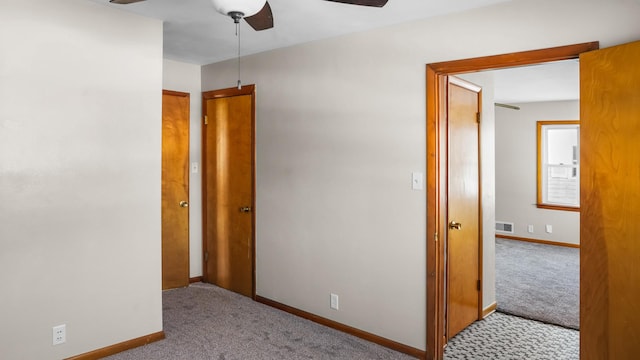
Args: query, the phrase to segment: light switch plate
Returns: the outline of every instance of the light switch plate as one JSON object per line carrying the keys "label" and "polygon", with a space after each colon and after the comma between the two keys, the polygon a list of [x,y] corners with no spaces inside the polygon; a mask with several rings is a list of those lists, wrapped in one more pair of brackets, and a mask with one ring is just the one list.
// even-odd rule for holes
{"label": "light switch plate", "polygon": [[412,189],[415,190],[423,190],[424,188],[424,180],[423,173],[419,172],[413,172],[412,175]]}
{"label": "light switch plate", "polygon": [[330,308],[335,310],[339,310],[339,296],[336,294],[331,293],[330,296]]}
{"label": "light switch plate", "polygon": [[197,174],[199,170],[199,166],[198,162],[192,162],[191,165],[191,172],[195,174],[196,172]]}

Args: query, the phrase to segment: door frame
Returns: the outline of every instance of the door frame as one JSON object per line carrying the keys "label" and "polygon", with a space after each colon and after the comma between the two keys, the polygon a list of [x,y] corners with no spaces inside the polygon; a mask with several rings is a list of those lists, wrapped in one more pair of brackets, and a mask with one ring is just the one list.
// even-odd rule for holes
{"label": "door frame", "polygon": [[565,46],[483,57],[426,64],[426,121],[427,125],[426,144],[427,172],[426,203],[427,207],[426,272],[427,279],[426,314],[426,351],[427,359],[443,359],[444,333],[444,265],[446,257],[444,244],[446,240],[447,199],[446,194],[447,153],[446,140],[448,123],[446,113],[447,98],[446,85],[449,75],[527,65],[578,58],[581,53],[599,49],[599,42],[590,42]]}
{"label": "door frame", "polygon": [[254,301],[256,297],[256,191],[256,176],[255,163],[256,157],[255,134],[255,84],[243,85],[240,89],[236,87],[216,90],[208,91],[202,93],[201,145],[202,157],[201,163],[202,189],[202,227],[203,231],[202,242],[202,247],[203,281],[208,282],[206,254],[208,253],[208,246],[206,236],[207,220],[206,201],[207,197],[206,180],[206,128],[205,117],[207,113],[207,100],[247,95],[251,96],[251,152],[252,200],[251,206],[252,210],[250,213],[252,226],[251,241],[251,262],[252,288],[251,297]]}

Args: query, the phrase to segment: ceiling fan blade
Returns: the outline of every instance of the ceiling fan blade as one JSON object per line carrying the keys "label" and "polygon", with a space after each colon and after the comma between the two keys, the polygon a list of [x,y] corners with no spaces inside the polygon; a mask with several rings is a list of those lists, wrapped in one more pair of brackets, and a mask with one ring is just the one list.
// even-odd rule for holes
{"label": "ceiling fan blade", "polygon": [[326,0],[328,1],[337,2],[347,4],[366,6],[377,7],[382,7],[386,4],[388,0]]}
{"label": "ceiling fan blade", "polygon": [[268,29],[273,28],[274,24],[272,11],[270,6],[268,2],[266,2],[263,8],[256,14],[249,17],[244,17],[245,20],[254,30],[259,31]]}
{"label": "ceiling fan blade", "polygon": [[146,0],[111,0],[108,2],[116,4],[128,4],[144,1]]}

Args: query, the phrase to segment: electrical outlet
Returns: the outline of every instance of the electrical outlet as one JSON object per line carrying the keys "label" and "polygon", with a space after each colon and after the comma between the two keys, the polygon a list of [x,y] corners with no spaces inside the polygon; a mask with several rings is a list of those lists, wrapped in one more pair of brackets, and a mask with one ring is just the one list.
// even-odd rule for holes
{"label": "electrical outlet", "polygon": [[331,295],[330,293],[330,305],[331,309],[338,310],[339,310],[339,299],[338,295],[332,293]]}
{"label": "electrical outlet", "polygon": [[552,225],[547,224],[546,227],[546,232],[548,233],[552,233]]}
{"label": "electrical outlet", "polygon": [[66,342],[66,324],[61,324],[63,325],[59,325],[52,328],[52,344],[54,345],[58,345],[62,344]]}
{"label": "electrical outlet", "polygon": [[530,233],[534,233],[534,226],[532,225],[528,225],[528,230],[526,230]]}

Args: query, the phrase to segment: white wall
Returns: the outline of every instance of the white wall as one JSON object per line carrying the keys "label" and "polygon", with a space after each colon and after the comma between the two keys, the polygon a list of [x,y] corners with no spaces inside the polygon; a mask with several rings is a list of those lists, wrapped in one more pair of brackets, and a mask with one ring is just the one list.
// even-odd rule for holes
{"label": "white wall", "polygon": [[[420,349],[425,349],[425,251],[426,234],[425,193],[410,190],[411,171],[425,171],[425,64],[435,62],[600,40],[604,47],[640,38],[639,3],[626,0],[520,0],[497,6],[320,41],[250,56],[243,59],[243,83],[257,83],[257,291],[260,295]],[[203,66],[202,82],[203,90],[232,87],[236,79],[235,60]],[[340,311],[329,310],[329,292],[340,294]]]}
{"label": "white wall", "polygon": [[[120,12],[96,3],[79,0],[4,0],[0,6],[0,280],[3,289],[0,299],[0,356],[4,359],[61,359],[162,330],[160,214],[161,140],[162,34],[162,22]],[[64,323],[67,327],[67,343],[52,347],[52,327]]]}
{"label": "white wall", "polygon": [[[579,212],[543,209],[536,207],[537,191],[537,133],[536,122],[540,120],[579,120],[579,101],[542,102],[515,104],[520,107],[519,111],[503,108],[496,108],[496,220],[514,222],[514,234],[506,235],[574,244],[580,244],[579,227]],[[545,233],[546,224],[552,225],[553,233]],[[530,224],[534,226],[534,233],[528,233],[526,227]]]}
{"label": "white wall", "polygon": [[202,276],[202,206],[201,175],[200,170],[201,164],[201,118],[202,106],[201,83],[201,66],[165,59],[163,63],[163,89],[190,93],[190,164],[197,163],[198,169],[197,174],[190,171],[189,178],[189,238],[190,260],[190,277]]}

